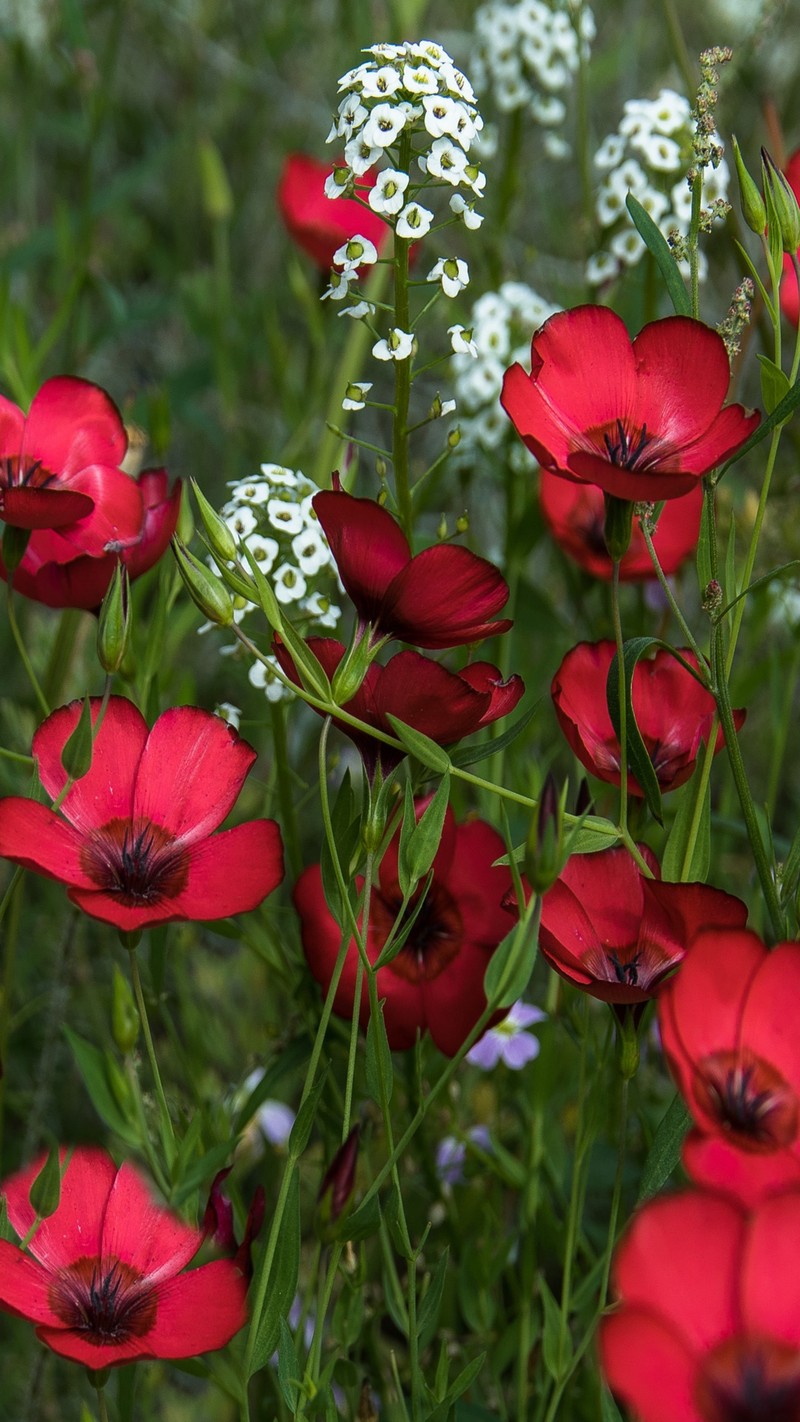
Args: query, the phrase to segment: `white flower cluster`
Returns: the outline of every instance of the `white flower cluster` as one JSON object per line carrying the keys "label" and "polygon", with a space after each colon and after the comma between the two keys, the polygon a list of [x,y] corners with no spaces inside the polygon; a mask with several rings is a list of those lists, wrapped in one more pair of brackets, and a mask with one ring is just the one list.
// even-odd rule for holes
{"label": "white flower cluster", "polygon": [[474,454],[476,447],[487,451],[494,450],[507,438],[510,460],[514,467],[530,469],[533,458],[514,435],[513,429],[499,402],[504,373],[512,363],[519,362],[529,371],[532,334],[559,308],[550,304],[523,282],[506,281],[497,291],[484,294],[473,304],[470,328],[459,328],[461,343],[451,362],[457,403],[462,415],[460,419],[461,439],[454,456],[460,460]]}
{"label": "white flower cluster", "polygon": [[[689,101],[670,89],[662,89],[655,100],[631,100],[626,102],[618,130],[605,138],[594,157],[594,164],[602,177],[596,200],[596,212],[600,225],[606,230],[607,246],[588,260],[585,278],[595,286],[617,277],[623,268],[638,263],[646,249],[628,214],[625,197],[631,192],[666,236],[673,227],[686,236],[690,225],[692,198],[686,175],[693,163],[693,127]],[[716,168],[705,169],[703,195],[705,206],[727,196],[730,173],[724,158]],[[706,261],[700,253],[700,276],[705,276]],[[710,137],[722,146],[717,134]]]}
{"label": "white flower cluster", "polygon": [[[259,476],[231,484],[232,496],[220,512],[236,538],[250,550],[272,587],[278,602],[289,608],[293,619],[303,632],[335,628],[342,611],[335,601],[340,591],[337,570],[326,539],[312,506],[313,496],[320,490],[302,473],[271,463],[262,464]],[[274,672],[259,661],[249,667],[248,680],[274,702],[291,695]],[[254,604],[237,597],[233,617],[238,624],[257,608]],[[240,648],[238,643],[223,650],[231,654]]]}
{"label": "white flower cluster", "polygon": [[490,91],[497,107],[504,112],[524,107],[546,131],[544,138],[545,151],[552,157],[565,157],[569,149],[562,136],[552,131],[564,122],[568,108],[562,95],[569,87],[579,64],[581,49],[587,60],[596,29],[592,10],[578,0],[552,0],[520,0],[516,3],[507,3],[503,0],[490,0],[476,12],[471,70],[478,92]]}

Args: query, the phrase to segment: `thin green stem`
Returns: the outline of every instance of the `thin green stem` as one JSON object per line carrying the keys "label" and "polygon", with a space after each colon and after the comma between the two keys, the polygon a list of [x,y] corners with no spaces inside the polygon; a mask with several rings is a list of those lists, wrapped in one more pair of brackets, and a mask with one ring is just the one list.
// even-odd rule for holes
{"label": "thin green stem", "polygon": [[640,524],[641,531],[657,578],[671,610],[681,630],[682,635],[698,659],[699,664],[703,664],[705,660],[676,600],[671,587],[665,575],[653,542],[653,538],[646,519],[641,519]]}
{"label": "thin green stem", "polygon": [[620,1076],[619,1131],[617,1153],[617,1159],[607,1240],[599,1298],[599,1310],[602,1311],[606,1303],[611,1264],[616,1239],[627,1145],[629,1090],[629,1078],[625,1075]]}
{"label": "thin green stem", "polygon": [[417,1313],[417,1260],[415,1255],[408,1261],[407,1280],[408,1311],[409,1329],[408,1333],[409,1347],[409,1366],[411,1389],[411,1404],[412,1422],[422,1422],[421,1378],[419,1356],[419,1343]]}
{"label": "thin green stem", "polygon": [[12,579],[9,577],[7,588],[7,607],[9,624],[17,650],[39,707],[41,714],[46,718],[50,713],[50,708],[28,654],[16,617]]}
{"label": "thin green stem", "polygon": [[571,1306],[573,1265],[583,1200],[583,1181],[585,1160],[588,1154],[588,1143],[584,1139],[585,1105],[588,1063],[589,1028],[588,997],[584,996],[582,1004],[582,1025],[581,1050],[577,1096],[577,1117],[573,1158],[573,1169],[564,1253],[561,1300],[561,1324],[559,1348],[559,1367],[563,1370],[567,1365],[567,1353],[569,1349],[569,1319]]}
{"label": "thin green stem", "polygon": [[674,0],[662,0],[662,7],[674,57],[680,70],[684,82],[686,95],[690,96],[695,92],[697,82],[678,16]]}
{"label": "thin green stem", "polygon": [[154,1082],[159,1109],[159,1116],[162,1146],[169,1174],[175,1157],[177,1147],[173,1125],[162,1082],[150,1026],[148,1014],[142,986],[135,946],[128,946],[131,976],[137,1007],[140,1017],[149,1062]]}
{"label": "thin green stem", "polygon": [[[392,428],[392,460],[399,520],[410,543],[413,539],[413,512],[410,482],[408,429],[411,383],[411,356],[403,360],[395,360],[395,392]],[[409,241],[395,236],[395,328],[406,333],[410,328],[409,296],[408,285]]]}
{"label": "thin green stem", "polygon": [[98,1405],[98,1414],[99,1422],[108,1422],[108,1414],[105,1395],[105,1391],[104,1387],[96,1388]]}
{"label": "thin green stem", "polygon": [[0,1002],[0,1063],[3,1069],[0,1073],[0,1161],[2,1156],[6,1098],[6,1086],[8,1070],[8,1048],[17,956],[17,949],[23,894],[22,869],[16,869],[4,897],[0,910],[9,907],[9,920],[6,933],[2,991]]}
{"label": "thin green stem", "polygon": [[619,602],[619,587],[620,559],[614,559],[613,564],[612,589],[612,614],[618,664],[619,702],[620,781],[620,796],[619,827],[623,838],[627,833],[627,782],[628,776],[627,753],[627,712],[624,661],[624,645]]}
{"label": "thin green stem", "polygon": [[689,251],[692,315],[695,319],[699,319],[699,242],[700,216],[702,204],[703,183],[702,170],[697,169],[692,185],[692,205],[689,236]]}
{"label": "thin green stem", "polygon": [[303,864],[288,748],[285,705],[281,702],[271,702],[270,707],[271,728],[273,736],[274,763],[283,838],[291,871],[296,879],[302,869]]}

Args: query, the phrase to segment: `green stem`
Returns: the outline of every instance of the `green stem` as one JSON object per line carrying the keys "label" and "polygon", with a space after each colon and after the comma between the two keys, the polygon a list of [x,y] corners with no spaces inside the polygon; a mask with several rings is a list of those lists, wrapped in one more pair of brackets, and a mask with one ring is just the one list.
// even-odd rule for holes
{"label": "green stem", "polygon": [[7,606],[9,623],[17,650],[29,680],[42,715],[46,718],[50,713],[50,707],[31,663],[16,617],[12,580],[10,577],[7,586]]}
{"label": "green stem", "polygon": [[616,1239],[623,1180],[627,1141],[629,1086],[629,1078],[622,1074],[620,1082],[620,1096],[619,1115],[620,1119],[616,1169],[607,1241],[599,1299],[599,1311],[605,1307],[612,1259]]}
{"label": "green stem", "polygon": [[654,546],[652,534],[645,519],[641,519],[640,524],[641,531],[657,578],[671,610],[681,630],[682,635],[698,659],[698,664],[703,665],[705,660],[675,598],[673,591],[664,573],[656,550]]}
{"label": "green stem", "polygon": [[62,612],[57,631],[50,653],[43,680],[43,691],[48,702],[52,705],[60,704],[62,690],[74,656],[79,631],[88,614],[76,609],[68,608]]}
{"label": "green stem", "polygon": [[273,737],[275,771],[283,836],[291,872],[295,878],[300,874],[303,864],[296,809],[294,798],[288,749],[285,704],[272,702],[270,706],[271,725]]}
{"label": "green stem", "polygon": [[690,263],[692,315],[695,319],[699,319],[699,240],[700,218],[702,203],[703,182],[702,171],[697,169],[692,186],[692,205],[689,236],[689,259]]}
{"label": "green stem", "polygon": [[131,975],[135,998],[140,1017],[147,1053],[154,1082],[159,1109],[161,1140],[169,1175],[176,1154],[177,1148],[174,1130],[160,1074],[142,986],[135,946],[128,945]]}
{"label": "green stem", "polygon": [[584,1165],[588,1152],[588,1142],[584,1140],[585,1104],[588,1063],[589,1026],[588,997],[584,996],[582,1004],[582,1033],[577,1100],[577,1117],[573,1158],[573,1169],[564,1253],[561,1301],[561,1323],[559,1347],[559,1367],[562,1372],[568,1364],[567,1353],[569,1346],[569,1318],[571,1305],[573,1265],[584,1192],[583,1185]]}
{"label": "green stem", "polygon": [[408,1275],[409,1365],[411,1389],[411,1404],[412,1422],[421,1422],[422,1417],[421,1406],[421,1391],[420,1386],[421,1378],[419,1362],[419,1343],[417,1313],[416,1280],[417,1264],[416,1256],[412,1256],[408,1263]]}
{"label": "green stem", "polygon": [[696,92],[697,82],[688,51],[683,35],[674,0],[661,0],[666,24],[675,59],[682,76],[687,97],[691,97]]}
{"label": "green stem", "polygon": [[98,1412],[99,1422],[108,1422],[108,1414],[105,1395],[105,1389],[102,1387],[97,1388]]}
{"label": "green stem", "polygon": [[624,838],[627,833],[627,782],[628,776],[627,753],[627,717],[624,657],[624,645],[619,604],[619,585],[620,559],[613,560],[612,593],[612,615],[618,663],[619,705],[620,781],[620,798],[619,827]]}
{"label": "green stem", "polygon": [[1,907],[9,906],[9,920],[6,934],[2,992],[0,1003],[0,1079],[0,1161],[2,1157],[8,1066],[7,1061],[17,950],[23,891],[22,870],[17,868],[13,875]]}

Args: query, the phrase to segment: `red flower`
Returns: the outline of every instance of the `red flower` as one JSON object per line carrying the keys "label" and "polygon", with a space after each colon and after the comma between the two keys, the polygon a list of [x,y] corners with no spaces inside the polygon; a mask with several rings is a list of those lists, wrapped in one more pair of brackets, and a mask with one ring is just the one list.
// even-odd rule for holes
{"label": "red flower", "polygon": [[604,492],[629,501],[670,499],[690,492],[700,477],[733,453],[759,425],[760,413],[747,414],[739,404],[721,408],[730,384],[728,356],[720,335],[697,320],[675,316],[651,323],[631,342],[622,320],[608,308],[586,305],[551,316],[533,336],[531,376],[517,363],[506,372],[501,401],[515,428],[541,465],[569,479],[598,485]]}
{"label": "red flower", "polygon": [[109,396],[96,385],[73,377],[57,377],[46,382],[34,398],[27,418],[14,403],[0,395],[0,516],[7,524],[28,529],[58,529],[62,537],[79,552],[100,557],[109,545],[126,546],[138,540],[142,522],[142,498],[136,483],[118,468],[127,450],[127,436],[120,416]]}
{"label": "red flower", "polygon": [[800,993],[800,945],[786,942],[769,951],[755,934],[745,931],[721,932],[711,928],[697,937],[677,978],[666,987],[659,1008],[662,1043],[674,1076],[696,1125],[686,1143],[684,1159],[688,1171],[702,1182],[731,1190],[749,1202],[787,1183],[800,1183],[800,1040],[792,1008]]}
{"label": "red flower", "polygon": [[[490,956],[508,931],[508,915],[501,902],[512,886],[509,869],[492,865],[505,851],[500,835],[478,818],[458,827],[448,808],[441,842],[433,863],[433,881],[408,939],[391,963],[377,971],[377,998],[385,999],[384,1017],[390,1048],[401,1051],[414,1046],[418,1032],[428,1031],[437,1047],[448,1056],[454,1055],[487,1006],[482,984]],[[301,918],[304,951],[314,977],[327,991],[341,942],[341,931],[325,903],[320,866],[314,865],[301,874],[294,891],[294,901]],[[398,831],[385,854],[371,895],[367,952],[370,962],[375,963],[398,916],[403,897],[398,880]],[[332,1009],[342,1017],[352,1017],[358,959],[356,944],[351,943]],[[361,1026],[365,1029],[370,1018],[367,990],[364,984],[360,1015]],[[413,914],[420,891],[412,899],[408,912]]]}
{"label": "red flower", "polygon": [[508,600],[508,585],[494,565],[461,546],[441,544],[427,549],[413,557],[407,539],[391,514],[371,499],[356,498],[336,487],[333,491],[316,494],[311,502],[333,553],[346,592],[354,604],[362,623],[369,623],[376,638],[391,636],[432,650],[476,642],[512,627],[510,620],[490,621]]}
{"label": "red flower", "polygon": [[[38,1338],[58,1354],[97,1370],[146,1358],[183,1358],[223,1347],[246,1322],[246,1279],[230,1260],[218,1260],[186,1273],[181,1272],[199,1250],[206,1236],[155,1203],[142,1176],[127,1162],[120,1167],[102,1150],[78,1147],[69,1156],[62,1150],[61,1200],[55,1212],[39,1224],[26,1250],[0,1239],[0,1307],[35,1324]],[[28,1193],[43,1163],[43,1158],[6,1181],[2,1188],[11,1224],[22,1239],[36,1220]]]}
{"label": "red flower", "polygon": [[[278,204],[284,222],[293,240],[326,272],[330,270],[334,253],[347,240],[357,234],[364,236],[378,248],[385,242],[389,229],[382,218],[352,198],[342,197],[332,200],[325,195],[324,184],[331,171],[331,165],[307,155],[293,154],[286,157],[277,190]],[[359,179],[359,187],[368,189],[375,185],[376,175],[373,171]]]}
{"label": "red flower", "polygon": [[[800,310],[800,300],[796,273],[790,254],[785,253],[783,257],[783,274],[780,292],[781,307],[787,318],[797,327]],[[800,202],[800,149],[790,157],[784,171],[784,176]]]}
{"label": "red flower", "polygon": [[[94,745],[91,769],[70,788],[57,813],[36,801],[12,796],[0,801],[0,856],[67,884],[69,898],[90,915],[127,931],[176,919],[214,919],[255,908],[282,881],[283,865],[280,833],[275,822],[260,819],[214,834],[234,804],[257,753],[220,718],[194,707],[171,708],[161,715],[150,732],[139,710],[124,697],[111,697]],[[66,742],[77,724],[83,703],[77,701],[55,711],[36,731],[32,748],[41,782],[53,799],[60,795],[67,781],[61,757]],[[95,722],[101,701],[92,698],[92,715]]]}
{"label": "red flower", "polygon": [[[604,541],[605,507],[602,491],[591,484],[576,484],[544,469],[540,473],[539,495],[542,514],[550,531],[564,553],[592,576],[611,581],[613,564]],[[698,540],[703,497],[699,483],[692,491],[681,498],[669,501],[662,510],[653,538],[654,545],[665,574],[672,574],[693,551]],[[630,546],[620,563],[620,578],[624,581],[649,580],[656,576],[638,521],[634,519]]]}
{"label": "red flower", "polygon": [[616,1255],[613,1286],[620,1297],[620,1308],[600,1323],[600,1356],[610,1388],[635,1411],[640,1422],[796,1422],[800,1411],[800,1195],[796,1189],[766,1201],[750,1213],[734,1201],[706,1191],[695,1190],[652,1201],[636,1215]]}
{"label": "red flower", "polygon": [[[664,649],[659,649],[653,658],[639,661],[633,673],[632,698],[637,724],[662,791],[676,789],[691,777],[702,740],[707,742],[716,705],[711,694]],[[551,684],[551,694],[561,729],[578,759],[591,773],[610,784],[619,785],[620,747],[606,703],[606,683],[616,646],[609,640],[596,643],[580,643],[565,656]],[[634,775],[628,775],[628,793],[641,797],[643,793]],[[693,652],[680,648],[680,654],[689,665],[698,666]],[[734,714],[737,730],[743,723],[747,712],[738,709]],[[715,754],[723,744],[722,731],[717,732]]]}
{"label": "red flower", "polygon": [[[37,530],[32,533],[21,563],[13,575],[14,591],[52,607],[69,607],[90,610],[98,607],[107,591],[118,559],[126,564],[131,580],[148,571],[163,555],[175,530],[181,503],[181,481],[177,479],[170,493],[167,471],[163,468],[143,470],[133,483],[140,489],[143,508],[139,540],[118,552],[110,552],[97,557],[82,554],[56,530]],[[8,578],[0,557],[0,577]]]}
{"label": "red flower", "polygon": [[682,962],[690,941],[699,930],[712,923],[722,928],[744,928],[748,909],[739,899],[701,883],[661,883],[658,862],[646,845],[639,848],[657,879],[645,878],[625,847],[617,847],[594,854],[571,855],[558,879],[543,897],[539,949],[548,963],[566,979],[598,999],[615,1004],[642,1004],[659,993],[667,976]]}
{"label": "red flower", "polygon": [[[486,662],[474,662],[456,674],[414,651],[404,651],[393,656],[384,667],[373,661],[359,690],[342,708],[350,714],[389,735],[395,735],[387,715],[393,715],[443,746],[452,744],[512,711],[524,694],[524,684],[517,674],[503,681],[498,668]],[[333,717],[334,723],[357,744],[370,776],[379,762],[385,775],[404,759],[402,753]],[[346,652],[343,644],[333,639],[309,638],[307,644],[331,679]],[[277,639],[273,650],[284,672],[299,686],[300,681],[288,651]]]}

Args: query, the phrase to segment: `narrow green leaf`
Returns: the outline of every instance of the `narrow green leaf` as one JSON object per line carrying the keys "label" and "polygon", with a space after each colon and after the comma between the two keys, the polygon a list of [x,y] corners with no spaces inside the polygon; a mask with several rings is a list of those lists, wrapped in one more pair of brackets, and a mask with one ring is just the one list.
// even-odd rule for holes
{"label": "narrow green leaf", "polygon": [[643,1168],[637,1204],[641,1204],[661,1190],[680,1161],[681,1149],[691,1121],[690,1115],[681,1097],[677,1093],[658,1127]]}
{"label": "narrow green leaf", "polygon": [[278,1379],[285,1403],[291,1414],[295,1412],[300,1391],[299,1366],[292,1333],[285,1318],[281,1317],[279,1322]]}
{"label": "narrow green leaf", "polygon": [[476,764],[505,749],[515,741],[530,722],[539,708],[542,700],[538,700],[519,716],[515,722],[499,735],[475,745],[459,746],[450,752],[450,759],[453,765],[463,768]]}
{"label": "narrow green leaf", "polygon": [[407,751],[411,754],[423,765],[441,775],[447,774],[451,767],[451,761],[447,753],[434,741],[393,715],[386,716],[394,733]]}
{"label": "narrow green leaf", "polygon": [[550,1377],[555,1381],[561,1376],[565,1360],[562,1355],[563,1351],[562,1337],[563,1333],[561,1311],[545,1279],[541,1277],[539,1283],[539,1291],[543,1306],[542,1353],[545,1368]]}
{"label": "narrow green leaf", "polygon": [[379,1231],[381,1220],[381,1213],[378,1195],[373,1195],[363,1204],[349,1216],[347,1223],[347,1236],[350,1241],[356,1242],[371,1237]]}
{"label": "narrow green leaf", "polygon": [[[649,637],[639,637],[628,640],[623,646],[628,765],[644,793],[648,807],[659,824],[663,823],[663,813],[660,788],[655,770],[646,749],[637,724],[632,702],[632,680],[638,661],[653,648],[662,648],[674,655],[674,649],[659,638]],[[615,654],[610,667],[607,682],[607,703],[613,726],[618,737],[620,733],[619,674],[618,658]]]}
{"label": "narrow green leaf", "polygon": [[757,353],[757,358],[761,367],[761,388],[762,400],[768,413],[772,413],[791,389],[789,380],[785,372],[779,367],[764,353]]}
{"label": "narrow green leaf", "polygon": [[[701,777],[697,770],[688,783],[678,792],[680,796],[677,813],[669,833],[662,859],[662,877],[669,882],[705,882],[709,871],[711,850],[710,778],[706,782],[702,805],[698,805]],[[690,839],[693,834],[694,838],[690,853]]]}
{"label": "narrow green leaf", "polygon": [[690,317],[692,313],[690,297],[678,268],[673,254],[666,239],[650,216],[638,200],[632,193],[627,193],[626,206],[633,222],[645,245],[655,260],[677,315]]}
{"label": "narrow green leaf", "polygon": [[712,578],[711,551],[711,542],[712,532],[711,521],[712,517],[709,498],[704,497],[702,507],[699,538],[697,547],[696,562],[698,577],[698,582],[701,592],[707,587]]}
{"label": "narrow green leaf", "polygon": [[530,928],[524,929],[518,924],[506,936],[492,954],[484,978],[484,992],[488,1002],[496,1002],[497,1008],[509,1007],[522,996],[529,982],[538,949],[538,937]]}
{"label": "narrow green leaf", "polygon": [[622,1416],[612,1396],[607,1387],[603,1386],[601,1396],[601,1422],[623,1422]]}
{"label": "narrow green leaf", "polygon": [[420,1304],[417,1316],[419,1345],[421,1349],[427,1348],[435,1333],[438,1324],[444,1287],[446,1281],[449,1258],[449,1249],[445,1248],[430,1279],[429,1286]]}
{"label": "narrow green leaf", "polygon": [[299,1109],[289,1137],[289,1149],[292,1154],[300,1156],[306,1148],[311,1131],[315,1120],[320,1099],[325,1084],[328,1066],[318,1072],[315,1082]]}
{"label": "narrow green leaf", "polygon": [[393,1086],[393,1071],[391,1053],[387,1038],[383,1014],[383,999],[378,1003],[378,1013],[370,1015],[366,1036],[366,1057],[365,1064],[367,1089],[372,1099],[381,1107],[384,1102],[384,1090],[387,1103],[391,1098]]}
{"label": "narrow green leaf", "polygon": [[301,1239],[300,1230],[299,1173],[295,1165],[286,1202],[282,1224],[277,1243],[265,1306],[260,1321],[253,1356],[251,1372],[256,1372],[267,1364],[279,1343],[281,1320],[286,1318],[295,1295],[299,1268]]}
{"label": "narrow green leaf", "polygon": [[[404,838],[401,830],[399,865],[400,886],[405,895],[430,871],[440,843],[444,821],[449,804],[450,788],[449,774],[445,774],[431,800],[418,822],[414,818],[413,800],[411,809],[413,829]],[[406,826],[406,814],[402,827]]]}
{"label": "narrow green leaf", "polygon": [[48,1218],[55,1213],[59,1206],[61,1195],[61,1171],[59,1146],[55,1145],[50,1148],[45,1160],[30,1187],[28,1198],[36,1216],[42,1219]]}
{"label": "narrow green leaf", "polygon": [[[72,1052],[78,1069],[93,1105],[104,1123],[127,1143],[137,1147],[141,1145],[141,1136],[132,1099],[130,1117],[122,1110],[118,1098],[121,1093],[121,1084],[127,1085],[115,1062],[99,1049],[82,1038],[68,1027],[64,1025],[63,1030]],[[117,1068],[116,1077],[112,1071]]]}
{"label": "narrow green leaf", "polygon": [[[467,1364],[456,1377],[450,1387],[444,1400],[432,1411],[427,1415],[427,1422],[446,1422],[453,1407],[476,1379],[481,1371],[486,1358],[485,1352]],[[456,1418],[460,1410],[456,1404]]]}

